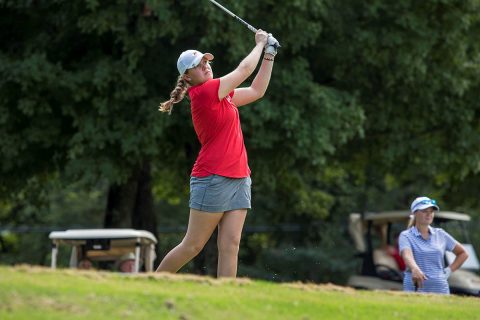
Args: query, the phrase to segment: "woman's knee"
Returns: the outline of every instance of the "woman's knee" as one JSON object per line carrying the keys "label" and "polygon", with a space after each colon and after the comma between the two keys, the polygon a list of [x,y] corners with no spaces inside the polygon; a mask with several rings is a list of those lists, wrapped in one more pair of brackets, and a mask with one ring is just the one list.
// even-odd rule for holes
{"label": "woman's knee", "polygon": [[203,243],[199,243],[185,242],[185,241],[181,243],[182,248],[191,256],[193,256],[193,257],[199,254],[203,248],[205,244]]}
{"label": "woman's knee", "polygon": [[234,237],[226,237],[222,238],[219,238],[217,242],[218,249],[220,253],[238,254],[239,249],[240,245],[240,238]]}

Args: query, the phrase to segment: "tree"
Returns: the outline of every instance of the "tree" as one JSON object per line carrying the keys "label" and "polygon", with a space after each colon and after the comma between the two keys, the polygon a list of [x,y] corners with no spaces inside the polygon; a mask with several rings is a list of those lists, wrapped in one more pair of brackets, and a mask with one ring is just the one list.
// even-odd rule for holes
{"label": "tree", "polygon": [[359,93],[359,100],[366,112],[365,139],[358,136],[350,141],[339,155],[349,163],[349,167],[359,178],[380,183],[390,176],[391,188],[403,188],[406,192],[395,204],[405,206],[412,197],[420,192],[448,193],[449,188],[444,182],[462,181],[468,174],[479,174],[478,156],[474,146],[478,144],[479,127],[476,120],[480,107],[475,94],[479,86],[479,57],[478,32],[479,24],[479,1],[431,1],[427,3],[414,1],[392,2],[376,1],[372,3],[344,6],[345,2],[335,3],[322,43],[329,43],[326,52],[336,87]]}
{"label": "tree", "polygon": [[[263,99],[241,110],[242,125],[253,175],[254,214],[248,217],[248,224],[296,223],[306,227],[298,238],[275,234],[264,240],[274,246],[293,240],[306,247],[321,241],[329,241],[334,229],[343,238],[344,218],[348,212],[405,208],[414,195],[425,193],[438,197],[451,207],[479,208],[478,198],[469,190],[478,188],[479,107],[477,94],[479,87],[479,2],[474,0],[394,1],[359,2],[346,0],[248,1],[225,1],[224,5],[253,25],[273,33],[282,46],[276,60],[270,87]],[[175,62],[180,51],[195,48],[215,54],[214,74],[219,76],[232,70],[254,46],[253,35],[241,24],[212,5],[192,0],[178,2],[121,0],[58,1],[2,2],[0,14],[0,76],[1,195],[5,198],[21,194],[24,199],[31,199],[46,182],[56,178],[66,184],[76,182],[92,185],[104,180],[108,183],[104,223],[108,226],[134,226],[153,231],[160,215],[153,215],[152,202],[184,199],[188,193],[188,176],[199,149],[191,122],[187,99],[175,107],[171,116],[158,113],[155,107],[169,96],[177,76]]]}

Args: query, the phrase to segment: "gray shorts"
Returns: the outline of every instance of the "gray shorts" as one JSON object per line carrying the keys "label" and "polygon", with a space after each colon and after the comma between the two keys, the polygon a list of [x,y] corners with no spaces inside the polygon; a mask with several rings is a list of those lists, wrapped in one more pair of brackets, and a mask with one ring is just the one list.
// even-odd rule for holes
{"label": "gray shorts", "polygon": [[212,175],[204,177],[190,177],[190,199],[189,204],[190,208],[202,211],[211,212],[223,212],[238,209],[251,209],[251,186],[252,182],[250,177],[242,178],[229,178],[217,175]]}

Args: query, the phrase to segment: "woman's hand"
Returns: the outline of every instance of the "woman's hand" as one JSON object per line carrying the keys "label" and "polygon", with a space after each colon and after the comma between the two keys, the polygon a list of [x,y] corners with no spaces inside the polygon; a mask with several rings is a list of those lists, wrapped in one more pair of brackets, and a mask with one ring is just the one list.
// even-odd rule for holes
{"label": "woman's hand", "polygon": [[423,287],[423,283],[427,278],[423,272],[418,268],[416,268],[412,270],[412,280],[416,289],[418,288],[422,288]]}
{"label": "woman's hand", "polygon": [[261,45],[264,46],[267,44],[268,34],[268,33],[260,29],[258,29],[255,35],[255,41],[257,45],[259,44],[263,44]]}

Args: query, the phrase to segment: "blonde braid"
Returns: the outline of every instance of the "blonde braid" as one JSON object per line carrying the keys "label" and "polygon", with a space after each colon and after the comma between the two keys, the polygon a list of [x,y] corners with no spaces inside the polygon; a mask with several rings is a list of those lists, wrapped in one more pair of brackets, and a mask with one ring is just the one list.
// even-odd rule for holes
{"label": "blonde braid", "polygon": [[173,104],[178,103],[183,99],[188,88],[188,83],[183,79],[183,75],[180,75],[177,81],[177,83],[175,89],[171,92],[170,97],[172,97],[168,100],[160,104],[159,109],[159,111],[163,112],[167,112],[171,114],[173,108]]}

